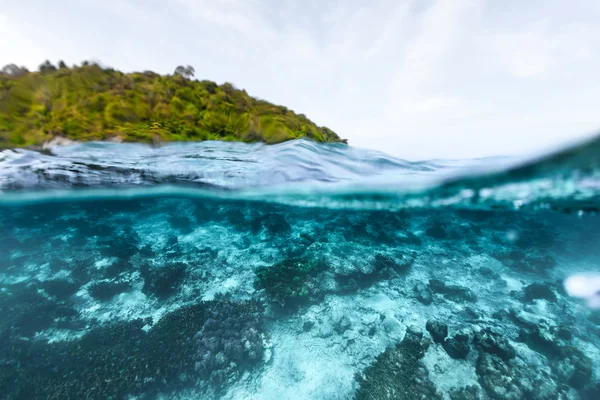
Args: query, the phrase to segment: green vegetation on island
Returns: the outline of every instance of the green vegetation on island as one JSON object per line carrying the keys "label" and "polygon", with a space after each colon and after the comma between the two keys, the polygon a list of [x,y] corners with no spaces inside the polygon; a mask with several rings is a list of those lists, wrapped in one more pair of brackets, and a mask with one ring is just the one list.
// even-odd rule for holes
{"label": "green vegetation on island", "polygon": [[57,137],[78,141],[105,140],[138,142],[221,140],[253,142],[277,143],[293,139],[306,138],[321,142],[345,142],[328,128],[317,126],[304,115],[253,97],[229,83],[219,85],[213,82],[193,80],[194,70],[191,66],[178,66],[172,75],[160,75],[151,71],[124,73],[89,62],[70,68],[62,61],[56,67],[46,60],[36,73],[10,63],[0,71],[0,148],[39,145]]}

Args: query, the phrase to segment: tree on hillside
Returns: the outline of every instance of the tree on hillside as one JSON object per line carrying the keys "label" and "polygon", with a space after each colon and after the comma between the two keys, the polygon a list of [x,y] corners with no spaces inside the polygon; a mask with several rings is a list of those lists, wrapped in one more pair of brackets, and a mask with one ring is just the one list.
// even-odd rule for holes
{"label": "tree on hillside", "polygon": [[58,63],[58,68],[61,69],[67,69],[68,67],[65,63],[64,61],[60,60]]}
{"label": "tree on hillside", "polygon": [[4,66],[1,71],[1,75],[8,75],[14,77],[19,77],[29,72],[26,67],[19,67],[15,64],[9,64],[5,66]]}
{"label": "tree on hillside", "polygon": [[44,63],[39,66],[39,71],[42,73],[47,73],[52,72],[57,70],[57,68],[48,60],[47,59]]}
{"label": "tree on hillside", "polygon": [[185,67],[180,65],[175,69],[174,73],[175,75],[179,75],[187,79],[191,79],[193,76],[194,78],[195,70],[192,66],[189,65]]}

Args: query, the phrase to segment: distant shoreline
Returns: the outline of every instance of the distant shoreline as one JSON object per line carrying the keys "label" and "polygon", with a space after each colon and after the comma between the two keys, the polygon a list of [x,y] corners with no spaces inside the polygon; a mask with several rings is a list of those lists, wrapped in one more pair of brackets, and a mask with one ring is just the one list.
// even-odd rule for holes
{"label": "distant shoreline", "polygon": [[103,141],[154,143],[178,141],[195,141],[216,140],[272,144],[303,138],[325,143],[348,142],[326,127],[317,125],[302,114],[251,96],[244,90],[227,83],[219,85],[211,81],[193,79],[194,71],[192,67],[178,66],[172,75],[160,75],[150,71],[127,73],[85,62],[80,66],[67,67],[63,62],[57,67],[46,61],[35,73],[11,64],[0,70],[0,148],[13,148],[48,147],[48,143]]}

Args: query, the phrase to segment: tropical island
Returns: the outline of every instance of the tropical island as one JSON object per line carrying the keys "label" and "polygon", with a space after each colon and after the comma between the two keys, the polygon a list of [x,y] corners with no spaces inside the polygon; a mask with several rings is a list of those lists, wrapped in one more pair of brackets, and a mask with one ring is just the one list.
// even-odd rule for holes
{"label": "tropical island", "polygon": [[249,96],[245,90],[238,89],[231,83],[218,84],[207,80],[195,80],[193,66],[178,66],[172,75],[161,75],[150,71],[126,73],[85,61],[79,66],[68,67],[62,60],[56,66],[46,60],[35,73],[10,63],[0,71],[0,148],[21,147],[34,147],[58,138],[76,141],[99,141],[144,142],[221,140],[230,141],[277,143],[293,139],[306,138],[321,142],[346,142],[330,129],[318,126],[303,115],[278,105]]}

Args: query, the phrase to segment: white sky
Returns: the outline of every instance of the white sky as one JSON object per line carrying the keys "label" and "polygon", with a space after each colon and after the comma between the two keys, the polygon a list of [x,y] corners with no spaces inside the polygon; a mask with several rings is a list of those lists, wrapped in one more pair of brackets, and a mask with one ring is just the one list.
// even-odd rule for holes
{"label": "white sky", "polygon": [[14,63],[34,69],[46,59],[74,64],[88,59],[125,71],[144,70],[171,73],[178,64],[195,66],[197,78],[232,83],[252,95],[286,106],[333,130],[356,146],[378,149],[408,159],[473,157],[516,154],[533,151],[594,133],[600,126],[600,0],[296,0],[0,0],[0,65]]}

